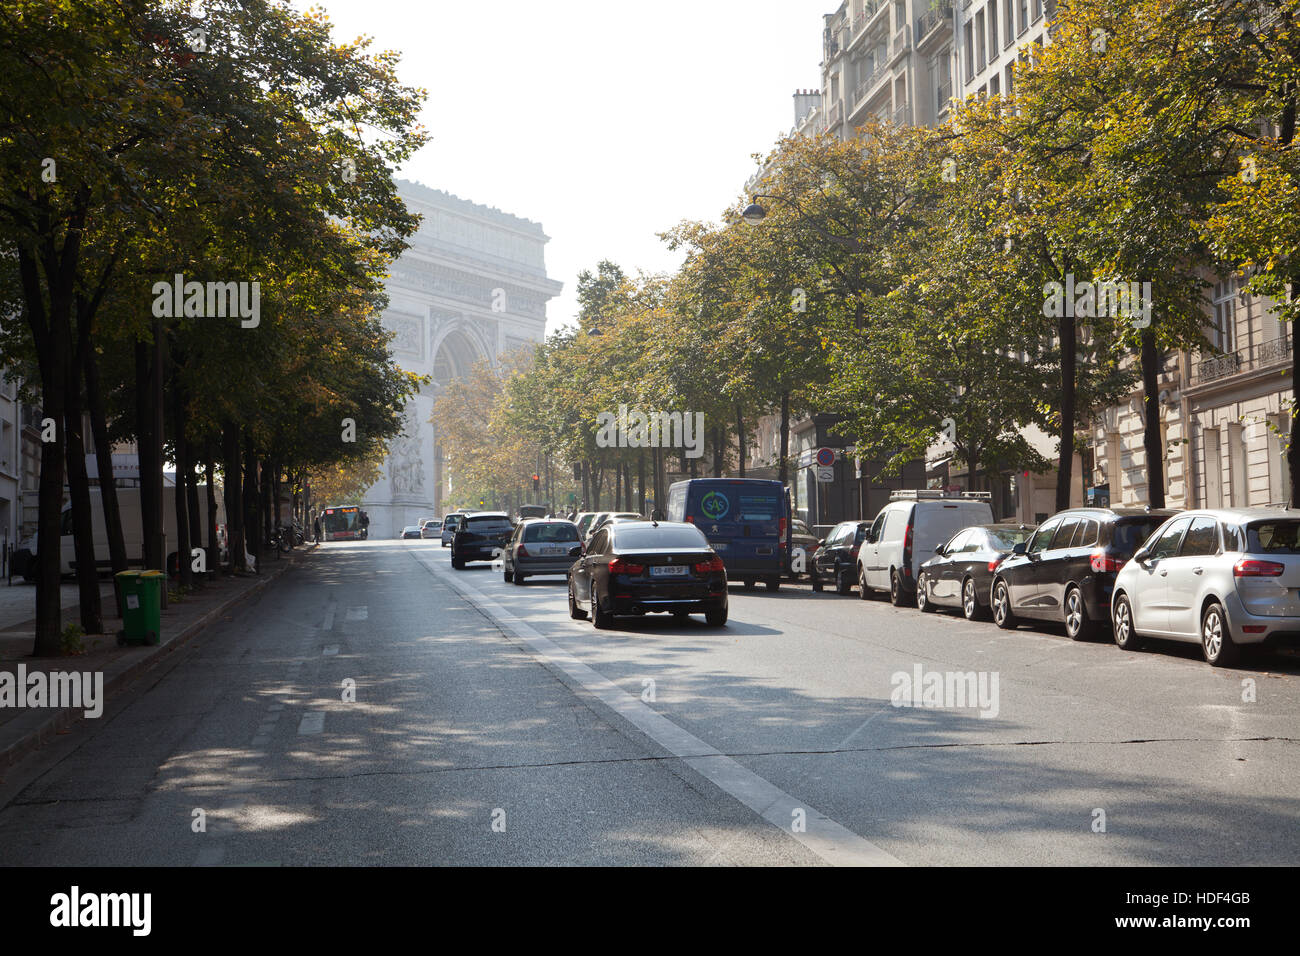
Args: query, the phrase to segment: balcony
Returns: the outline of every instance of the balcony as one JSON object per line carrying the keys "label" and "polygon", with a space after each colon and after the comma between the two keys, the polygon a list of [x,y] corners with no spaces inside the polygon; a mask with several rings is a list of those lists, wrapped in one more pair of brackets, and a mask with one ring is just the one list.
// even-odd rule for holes
{"label": "balcony", "polygon": [[909,114],[909,108],[907,103],[903,103],[894,111],[893,118],[894,125],[908,125],[910,121]]}
{"label": "balcony", "polygon": [[1286,362],[1291,357],[1290,341],[1285,337],[1220,355],[1195,363],[1192,369],[1192,385],[1205,384],[1243,373],[1257,371]]}
{"label": "balcony", "polygon": [[927,13],[915,20],[914,35],[918,49],[924,46],[930,38],[931,34],[945,27],[951,28],[953,8],[950,0],[943,0]]}
{"label": "balcony", "polygon": [[890,57],[896,57],[900,53],[908,49],[908,40],[906,26],[895,33],[890,47]]}
{"label": "balcony", "polygon": [[832,130],[843,122],[844,116],[844,106],[842,102],[837,102],[826,109],[825,114],[824,127],[827,131]]}

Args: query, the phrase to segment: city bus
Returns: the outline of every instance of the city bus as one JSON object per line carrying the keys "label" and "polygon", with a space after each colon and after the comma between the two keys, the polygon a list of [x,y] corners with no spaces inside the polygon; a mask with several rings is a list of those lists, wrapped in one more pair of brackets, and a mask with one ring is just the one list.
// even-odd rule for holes
{"label": "city bus", "polygon": [[321,515],[322,530],[325,542],[344,540],[359,540],[367,537],[361,518],[362,513],[358,506],[337,506],[326,508]]}

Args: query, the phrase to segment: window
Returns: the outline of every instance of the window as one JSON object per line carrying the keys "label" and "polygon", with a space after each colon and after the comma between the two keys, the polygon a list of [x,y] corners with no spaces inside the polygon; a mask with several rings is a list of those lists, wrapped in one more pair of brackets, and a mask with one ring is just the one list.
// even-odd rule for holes
{"label": "window", "polygon": [[1235,279],[1215,283],[1212,302],[1213,306],[1213,327],[1210,338],[1213,345],[1222,352],[1231,352],[1236,350],[1236,310],[1238,299]]}
{"label": "window", "polygon": [[971,529],[964,529],[951,538],[945,545],[945,551],[950,554],[959,552],[965,550],[971,538],[972,534]]}
{"label": "window", "polygon": [[1122,447],[1121,438],[1118,432],[1107,432],[1107,474],[1111,505],[1119,505],[1122,500]]}
{"label": "window", "polygon": [[1150,557],[1154,559],[1169,557],[1177,553],[1179,544],[1190,523],[1190,517],[1174,521],[1159,537],[1152,548]]}
{"label": "window", "polygon": [[997,0],[990,0],[987,9],[988,35],[988,46],[990,60],[996,56],[998,47],[998,21]]}
{"label": "window", "polygon": [[962,549],[962,553],[971,553],[986,549],[986,533],[980,529],[971,529],[968,537],[964,543]]}
{"label": "window", "polygon": [[1072,548],[1075,535],[1084,520],[1073,516],[1064,519],[1060,527],[1054,537],[1050,546],[1054,550]]}
{"label": "window", "polygon": [[1222,460],[1220,434],[1218,428],[1206,428],[1203,437],[1205,461],[1205,472],[1204,479],[1206,500],[1205,506],[1211,508],[1223,508],[1222,479]]}
{"label": "window", "polygon": [[1010,46],[1014,41],[1016,32],[1015,25],[1014,0],[1004,0],[1004,10],[1005,14],[1004,23],[1004,46]]}
{"label": "window", "polygon": [[1061,519],[1055,518],[1046,522],[1036,531],[1027,548],[1027,553],[1039,553],[1047,549],[1055,532],[1061,523]]}
{"label": "window", "polygon": [[601,554],[606,552],[608,540],[608,531],[604,528],[595,533],[587,552],[594,554]]}
{"label": "window", "polygon": [[567,523],[548,523],[544,524],[532,523],[522,526],[524,540],[531,542],[576,542],[578,538],[576,526]]}
{"label": "window", "polygon": [[1228,499],[1233,507],[1245,507],[1248,503],[1248,494],[1245,445],[1243,427],[1240,423],[1232,423],[1227,426],[1228,435],[1229,463]]}
{"label": "window", "polygon": [[[618,551],[664,549],[707,549],[709,544],[703,533],[696,528],[687,526],[633,527],[629,526],[615,526],[615,540]],[[607,534],[607,530],[600,533]]]}
{"label": "window", "polygon": [[1080,523],[1079,530],[1072,545],[1074,548],[1095,546],[1098,542],[1099,530],[1099,522],[1094,519],[1083,519]]}
{"label": "window", "polygon": [[1018,34],[1022,34],[1027,30],[1029,22],[1029,0],[1018,0],[1019,18],[1018,22],[1019,24]]}
{"label": "window", "polygon": [[984,11],[976,13],[974,30],[975,36],[977,69],[983,70],[987,63],[987,53]]}
{"label": "window", "polygon": [[1289,462],[1287,455],[1289,440],[1290,417],[1285,411],[1268,415],[1271,426],[1266,437],[1269,449],[1269,485],[1270,503],[1276,506],[1284,506],[1289,502],[1291,482]]}
{"label": "window", "polygon": [[1043,16],[1043,0],[1033,0],[1033,18],[1032,22],[1036,22]]}
{"label": "window", "polygon": [[1228,552],[1241,552],[1244,548],[1244,537],[1240,528],[1236,526],[1224,524],[1222,527],[1224,546],[1224,550]]}
{"label": "window", "polygon": [[1212,555],[1218,553],[1218,525],[1214,519],[1206,517],[1198,517],[1193,519],[1181,546],[1180,555],[1185,556],[1191,556]]}
{"label": "window", "polygon": [[883,527],[887,512],[881,512],[876,518],[872,524],[870,529],[869,536],[872,541],[879,541]]}
{"label": "window", "polygon": [[1247,551],[1251,553],[1271,553],[1300,554],[1300,519],[1280,519],[1252,523],[1246,526],[1247,544]]}
{"label": "window", "polygon": [[904,0],[895,0],[894,5],[894,32],[902,31],[906,25],[906,5]]}
{"label": "window", "polygon": [[887,515],[882,536],[882,541],[901,541],[904,535],[908,514],[904,508],[897,508],[890,511]]}
{"label": "window", "polygon": [[964,26],[965,75],[968,81],[973,79],[975,71],[974,66],[974,47],[973,24],[968,21]]}
{"label": "window", "polygon": [[1163,523],[1157,518],[1151,519],[1139,519],[1117,522],[1113,527],[1111,535],[1111,550],[1117,553],[1131,555],[1136,552],[1140,544],[1148,541]]}

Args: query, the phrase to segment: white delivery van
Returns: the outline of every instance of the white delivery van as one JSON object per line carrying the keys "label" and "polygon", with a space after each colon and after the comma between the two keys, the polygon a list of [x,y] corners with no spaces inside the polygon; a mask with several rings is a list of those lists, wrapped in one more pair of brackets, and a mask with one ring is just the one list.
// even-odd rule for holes
{"label": "white delivery van", "polygon": [[[142,567],[144,553],[140,495],[139,487],[120,487],[116,490],[128,562],[131,567]],[[100,488],[96,486],[89,489],[92,515],[92,527],[97,567],[104,573],[112,569]],[[74,574],[76,557],[71,507],[71,502],[64,504],[61,519],[61,570],[63,574]],[[174,485],[164,485],[164,531],[166,538],[166,555],[171,555],[177,548],[177,539]],[[191,530],[192,547],[199,547],[206,538],[207,497],[205,484],[198,488],[202,527],[197,535]],[[226,521],[222,495],[217,494],[217,521],[219,529],[219,541],[224,543],[222,534]]]}
{"label": "white delivery van", "polygon": [[936,549],[965,527],[993,523],[990,492],[945,493],[940,490],[895,491],[890,500],[879,512],[860,547],[858,557],[858,580],[860,597],[867,600],[873,590],[887,591],[894,606],[914,606],[917,575],[920,565],[935,555]]}

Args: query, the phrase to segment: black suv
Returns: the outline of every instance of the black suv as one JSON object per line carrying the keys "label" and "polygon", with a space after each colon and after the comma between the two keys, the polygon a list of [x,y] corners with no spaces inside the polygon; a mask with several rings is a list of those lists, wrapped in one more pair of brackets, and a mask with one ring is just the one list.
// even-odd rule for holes
{"label": "black suv", "polygon": [[1107,508],[1079,508],[1058,513],[1041,524],[1027,543],[1017,544],[1012,554],[997,566],[992,582],[991,599],[994,620],[1000,628],[1014,628],[1022,617],[1064,623],[1068,636],[1077,641],[1093,637],[1099,629],[1109,626],[1111,597],[1117,572],[1160,525],[1175,512],[1171,510]]}
{"label": "black suv", "polygon": [[514,531],[514,526],[505,512],[480,512],[466,516],[456,528],[451,545],[451,564],[454,569],[463,569],[468,561],[493,561],[501,557]]}

